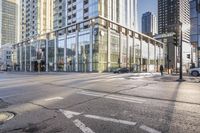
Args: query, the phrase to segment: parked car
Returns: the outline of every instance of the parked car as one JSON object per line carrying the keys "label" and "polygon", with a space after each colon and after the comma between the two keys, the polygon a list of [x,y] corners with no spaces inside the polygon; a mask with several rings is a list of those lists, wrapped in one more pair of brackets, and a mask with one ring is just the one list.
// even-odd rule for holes
{"label": "parked car", "polygon": [[189,74],[193,76],[200,76],[200,68],[192,68],[189,70]]}
{"label": "parked car", "polygon": [[117,69],[112,72],[115,73],[128,73],[129,71],[129,69],[127,68],[117,68]]}

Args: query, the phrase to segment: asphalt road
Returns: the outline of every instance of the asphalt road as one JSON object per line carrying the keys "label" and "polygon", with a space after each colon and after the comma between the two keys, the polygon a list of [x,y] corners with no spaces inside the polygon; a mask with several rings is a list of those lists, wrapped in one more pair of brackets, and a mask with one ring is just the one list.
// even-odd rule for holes
{"label": "asphalt road", "polygon": [[106,73],[102,74],[92,73],[88,74],[80,73],[47,73],[43,74],[31,73],[0,73],[0,112],[6,111],[13,112],[16,116],[12,119],[0,124],[0,132],[19,133],[54,133],[58,132],[65,133],[162,133],[200,133],[200,87],[199,78],[193,78],[187,77],[187,81],[179,83],[175,81],[177,77],[169,76],[160,77],[159,75],[153,75],[149,74],[145,75],[123,74],[114,74]]}

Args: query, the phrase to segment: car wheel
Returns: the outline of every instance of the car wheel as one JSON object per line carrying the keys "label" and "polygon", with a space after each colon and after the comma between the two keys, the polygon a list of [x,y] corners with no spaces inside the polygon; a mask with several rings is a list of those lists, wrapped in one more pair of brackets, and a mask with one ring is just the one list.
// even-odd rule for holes
{"label": "car wheel", "polygon": [[197,71],[193,71],[191,74],[191,75],[196,77],[199,76],[199,72]]}

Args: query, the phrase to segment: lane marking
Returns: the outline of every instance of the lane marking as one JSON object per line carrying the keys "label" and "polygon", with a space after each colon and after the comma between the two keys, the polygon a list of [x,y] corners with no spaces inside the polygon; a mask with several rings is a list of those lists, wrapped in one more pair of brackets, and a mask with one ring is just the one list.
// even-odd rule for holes
{"label": "lane marking", "polygon": [[107,93],[92,92],[88,91],[83,91],[79,92],[76,92],[79,94],[92,96],[105,98],[110,99],[121,101],[135,103],[140,103],[140,104],[145,102],[147,100],[140,99],[138,98],[128,97],[117,95],[115,95]]}
{"label": "lane marking", "polygon": [[[69,119],[73,118],[75,116],[84,116],[85,118],[96,119],[94,120],[99,120],[107,122],[112,122],[114,123],[127,125],[132,126],[136,126],[137,122],[133,122],[124,120],[117,119],[105,117],[93,115],[85,114],[77,112],[76,112],[65,110],[60,109],[61,114],[62,113]],[[75,125],[77,127],[84,133],[96,133],[93,131],[78,119],[74,119],[76,120],[72,120],[72,121]],[[139,128],[149,133],[161,133],[161,132],[156,130],[156,129],[151,128],[145,125],[141,125]]]}
{"label": "lane marking", "polygon": [[139,127],[141,128],[139,129],[141,129],[148,132],[149,133],[161,133],[161,132],[147,126],[143,125]]}
{"label": "lane marking", "polygon": [[85,124],[80,121],[80,120],[77,119],[72,122],[84,133],[95,133],[95,132],[91,130],[93,129],[91,129],[85,125]]}
{"label": "lane marking", "polygon": [[60,113],[61,112],[69,119],[74,118],[72,117],[77,116],[81,114],[81,113],[69,111],[64,110],[60,109]]}
{"label": "lane marking", "polygon": [[111,118],[104,117],[93,115],[83,115],[87,118],[88,118],[100,120],[110,122],[121,124],[130,125],[130,126],[134,126],[138,123],[135,122],[132,122],[124,120],[120,120]]}
{"label": "lane marking", "polygon": [[49,101],[58,100],[63,100],[65,98],[61,97],[55,97],[51,98],[45,99],[45,101]]}

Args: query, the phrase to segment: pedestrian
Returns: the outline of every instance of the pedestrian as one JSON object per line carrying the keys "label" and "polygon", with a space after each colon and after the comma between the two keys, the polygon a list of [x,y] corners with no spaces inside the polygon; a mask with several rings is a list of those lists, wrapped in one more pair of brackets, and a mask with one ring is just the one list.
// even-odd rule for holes
{"label": "pedestrian", "polygon": [[164,71],[163,65],[160,65],[160,71],[162,77],[163,75],[163,69]]}

